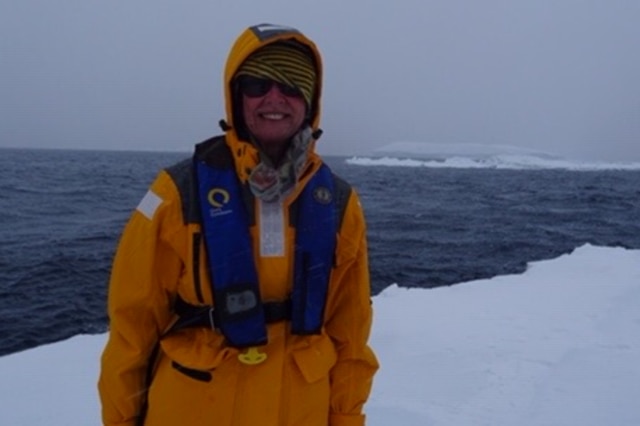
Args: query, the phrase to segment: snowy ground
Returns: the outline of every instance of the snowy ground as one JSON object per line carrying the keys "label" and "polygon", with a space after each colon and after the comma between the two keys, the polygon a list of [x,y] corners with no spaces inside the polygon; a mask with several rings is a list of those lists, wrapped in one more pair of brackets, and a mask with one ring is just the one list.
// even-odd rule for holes
{"label": "snowy ground", "polygon": [[[436,289],[405,289],[393,286],[374,298],[376,317],[371,343],[380,358],[382,367],[376,378],[374,392],[367,406],[368,426],[535,426],[640,426],[640,250],[586,246],[560,258],[530,264],[526,273],[482,280]],[[99,425],[99,407],[96,389],[99,357],[106,335],[82,336],[0,358],[0,425],[7,426]]]}

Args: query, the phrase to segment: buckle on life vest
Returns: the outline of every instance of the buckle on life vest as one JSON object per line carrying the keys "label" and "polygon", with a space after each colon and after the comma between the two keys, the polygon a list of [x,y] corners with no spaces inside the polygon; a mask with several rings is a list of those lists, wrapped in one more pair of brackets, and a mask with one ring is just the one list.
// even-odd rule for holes
{"label": "buckle on life vest", "polygon": [[267,357],[267,354],[259,351],[257,347],[249,347],[245,353],[240,353],[238,356],[239,361],[244,364],[249,365],[256,365],[261,363],[265,361]]}
{"label": "buckle on life vest", "polygon": [[[181,298],[177,296],[174,306],[174,311],[179,317],[167,333],[176,331],[184,328],[199,327],[208,327],[213,330],[217,330],[216,312],[213,306],[198,306],[192,305],[185,301]],[[272,323],[290,320],[292,313],[291,300],[289,299],[279,302],[268,302],[262,303],[266,323]]]}

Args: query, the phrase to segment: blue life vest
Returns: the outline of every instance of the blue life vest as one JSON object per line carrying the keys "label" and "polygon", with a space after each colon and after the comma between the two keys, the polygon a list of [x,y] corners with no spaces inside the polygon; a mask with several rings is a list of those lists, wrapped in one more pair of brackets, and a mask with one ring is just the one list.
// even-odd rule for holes
{"label": "blue life vest", "polygon": [[[267,334],[264,309],[260,296],[259,282],[254,259],[252,240],[249,229],[250,220],[243,199],[243,188],[233,167],[215,167],[202,160],[196,160],[197,188],[199,196],[201,220],[214,299],[216,325],[231,345],[239,348],[267,344]],[[291,332],[295,334],[319,334],[322,328],[330,275],[334,260],[338,225],[334,178],[329,168],[323,164],[306,185],[296,202],[297,206],[293,289],[291,297]]]}

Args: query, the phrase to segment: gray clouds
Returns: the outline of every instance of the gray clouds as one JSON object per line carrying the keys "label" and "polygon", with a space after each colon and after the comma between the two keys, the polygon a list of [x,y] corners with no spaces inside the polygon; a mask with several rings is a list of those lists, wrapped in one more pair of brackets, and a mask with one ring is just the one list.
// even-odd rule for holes
{"label": "gray clouds", "polygon": [[231,43],[244,27],[265,21],[296,26],[317,41],[325,59],[325,86],[323,106],[324,135],[318,146],[325,154],[367,154],[381,145],[404,140],[438,143],[481,143],[519,146],[589,160],[640,161],[640,33],[640,3],[635,0],[527,0],[447,1],[403,0],[378,5],[335,0],[290,2],[285,0],[155,1],[42,0],[0,1],[0,146],[189,150],[192,144],[219,131],[217,121],[225,115],[221,87],[224,62]]}

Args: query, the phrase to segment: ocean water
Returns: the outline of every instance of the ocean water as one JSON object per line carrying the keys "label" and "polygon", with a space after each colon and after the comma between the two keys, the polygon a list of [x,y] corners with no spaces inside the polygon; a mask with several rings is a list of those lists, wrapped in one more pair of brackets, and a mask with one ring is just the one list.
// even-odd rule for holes
{"label": "ocean water", "polygon": [[[640,249],[640,167],[581,167],[567,163],[560,166],[528,161],[504,167],[504,161],[451,163],[380,160],[326,157],[328,164],[359,191],[367,218],[373,294],[393,283],[409,287],[433,287],[524,271],[527,262],[557,257],[585,243]],[[107,330],[106,300],[109,269],[122,227],[159,170],[189,155],[181,153],[0,149],[0,356],[83,333],[100,333]]]}

